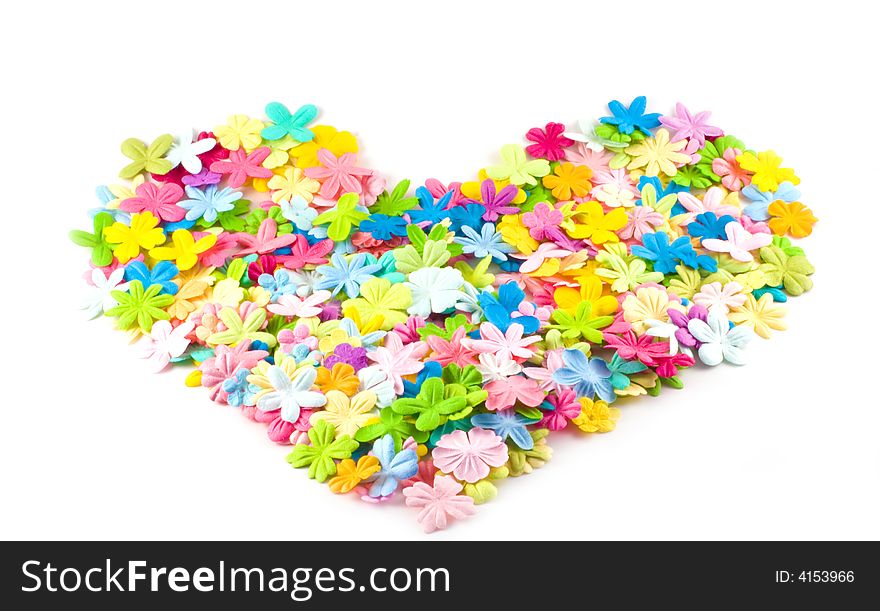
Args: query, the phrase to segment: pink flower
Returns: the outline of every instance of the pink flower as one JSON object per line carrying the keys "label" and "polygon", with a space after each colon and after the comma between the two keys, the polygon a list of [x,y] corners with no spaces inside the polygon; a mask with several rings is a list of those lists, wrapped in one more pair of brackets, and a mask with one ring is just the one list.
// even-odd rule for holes
{"label": "pink flower", "polygon": [[163,221],[176,222],[182,220],[186,214],[186,210],[176,205],[183,196],[183,189],[175,183],[155,184],[146,182],[136,187],[136,197],[123,200],[120,204],[120,209],[127,212],[136,213],[148,211]]}
{"label": "pink flower", "polygon": [[230,187],[237,188],[245,184],[249,178],[269,178],[273,177],[273,172],[261,165],[270,154],[272,150],[266,146],[261,146],[249,153],[242,149],[230,152],[228,160],[219,160],[212,163],[210,167],[211,171],[220,174],[228,174],[227,182]]}
{"label": "pink flower", "polygon": [[439,476],[434,479],[433,487],[421,482],[417,482],[410,487],[403,490],[407,506],[421,508],[417,518],[419,523],[427,533],[446,528],[449,518],[463,519],[476,513],[473,500],[470,496],[458,494],[464,487],[452,477],[444,476]]}
{"label": "pink flower", "polygon": [[330,291],[320,290],[305,298],[301,298],[293,294],[285,294],[280,296],[277,303],[267,305],[267,309],[274,314],[290,317],[307,318],[317,316],[321,313],[323,309],[322,304],[330,299],[331,295]]}
{"label": "pink flower", "polygon": [[325,198],[330,199],[336,198],[340,193],[362,193],[363,189],[361,178],[373,174],[372,170],[356,166],[356,155],[352,153],[346,153],[337,158],[333,153],[326,149],[320,149],[317,154],[320,166],[306,168],[304,172],[307,177],[321,181],[320,195]]}
{"label": "pink flower", "polygon": [[283,329],[278,333],[277,338],[282,351],[289,354],[296,345],[303,344],[307,346],[310,350],[315,350],[318,346],[318,339],[312,335],[309,327],[305,324],[298,324],[292,331],[289,329]]}
{"label": "pink flower", "polygon": [[464,200],[461,191],[462,182],[453,182],[445,185],[437,179],[430,178],[425,183],[426,187],[435,199],[439,199],[451,191],[453,194],[449,202],[448,208],[461,204]]}
{"label": "pink flower", "polygon": [[565,150],[565,160],[578,165],[583,165],[589,167],[594,174],[609,170],[609,163],[614,155],[603,148],[599,151],[595,151],[588,147],[585,143],[577,142],[572,150],[571,148]]}
{"label": "pink flower", "polygon": [[560,388],[555,395],[551,394],[546,397],[546,401],[555,409],[551,411],[544,412],[543,418],[538,424],[539,427],[545,427],[552,431],[564,429],[567,426],[568,422],[578,416],[581,412],[581,405],[574,390],[566,387],[567,388]]}
{"label": "pink flower", "polygon": [[543,367],[527,367],[523,368],[523,373],[529,378],[537,381],[540,389],[545,392],[549,392],[560,388],[558,384],[553,378],[553,373],[558,369],[564,365],[561,355],[562,348],[554,350],[550,350],[545,353],[545,359]]}
{"label": "pink flower", "polygon": [[456,329],[449,341],[437,335],[431,335],[426,338],[426,342],[433,352],[431,356],[431,360],[437,361],[442,367],[452,363],[462,367],[469,365],[475,365],[477,362],[477,353],[460,342],[465,336],[467,329],[463,326]]}
{"label": "pink flower", "polygon": [[751,183],[751,174],[740,167],[736,157],[742,153],[741,149],[731,148],[727,148],[723,153],[722,157],[716,158],[712,162],[712,171],[720,177],[723,186],[732,191],[738,191]]}
{"label": "pink flower", "polygon": [[168,320],[160,320],[154,323],[149,334],[141,338],[136,345],[136,349],[141,357],[149,360],[152,369],[156,372],[162,371],[169,365],[172,359],[179,357],[185,352],[191,341],[186,337],[196,328],[193,322],[183,322],[174,329]]}
{"label": "pink flower", "polygon": [[225,403],[225,393],[222,389],[222,383],[227,379],[233,377],[237,370],[241,368],[250,369],[269,354],[266,350],[250,350],[251,340],[244,340],[233,347],[218,345],[215,349],[215,356],[207,359],[199,365],[199,369],[202,373],[201,385],[211,389],[211,400]]}
{"label": "pink flower", "polygon": [[403,393],[403,376],[417,373],[423,369],[424,364],[420,359],[428,352],[428,345],[421,341],[417,341],[404,345],[399,335],[390,332],[385,339],[385,345],[367,353],[367,358],[375,362],[379,368],[393,384],[395,393],[399,395]]}
{"label": "pink flower", "polygon": [[725,227],[726,240],[716,239],[704,239],[702,243],[703,247],[714,252],[727,253],[736,260],[744,262],[754,261],[754,255],[750,252],[769,245],[772,241],[772,235],[765,233],[749,233],[741,224],[734,222],[729,222]]}
{"label": "pink flower", "polygon": [[629,361],[636,359],[647,366],[656,366],[658,357],[669,354],[669,342],[654,342],[655,337],[648,335],[638,336],[631,330],[620,335],[604,333],[605,347],[612,349],[616,349],[620,358]]}
{"label": "pink flower", "polygon": [[245,232],[241,232],[234,234],[238,243],[245,247],[238,254],[242,255],[253,254],[265,254],[290,245],[296,241],[298,237],[304,237],[297,234],[278,235],[277,230],[277,224],[275,220],[271,218],[266,218],[262,222],[256,235]]}
{"label": "pink flower", "polygon": [[551,258],[561,258],[573,254],[571,250],[560,248],[553,243],[545,242],[540,244],[536,250],[529,254],[525,254],[517,252],[510,254],[514,258],[525,260],[521,265],[519,271],[525,275],[539,269],[546,259]]}
{"label": "pink flower", "polygon": [[543,130],[539,128],[533,128],[528,131],[526,135],[526,139],[535,143],[526,147],[526,151],[532,156],[536,158],[542,158],[552,161],[561,161],[565,156],[565,148],[574,144],[574,141],[563,135],[565,128],[564,124],[553,122],[548,122]]}
{"label": "pink flower", "polygon": [[701,200],[688,192],[677,193],[680,204],[688,210],[687,214],[682,215],[682,224],[688,224],[693,221],[697,215],[707,212],[713,212],[719,218],[725,215],[730,215],[737,218],[741,215],[738,207],[722,203],[725,196],[724,190],[718,187],[711,187],[706,192]]}
{"label": "pink flower", "polygon": [[499,467],[505,464],[508,459],[508,449],[503,439],[492,431],[479,428],[474,428],[467,432],[456,430],[441,437],[432,453],[434,463],[438,469],[444,473],[452,473],[458,480],[474,483],[487,477],[491,467]]}
{"label": "pink flower", "polygon": [[420,336],[417,330],[426,326],[426,321],[423,317],[417,316],[410,316],[405,323],[398,323],[391,332],[396,334],[400,337],[404,344],[419,341]]}
{"label": "pink flower", "polygon": [[511,323],[504,334],[493,323],[485,322],[480,325],[480,333],[481,339],[477,340],[471,339],[464,340],[472,350],[482,353],[494,353],[500,358],[518,358],[524,360],[532,356],[533,350],[528,346],[541,340],[539,336],[531,336],[523,338],[524,327],[518,323]]}
{"label": "pink flower", "polygon": [[644,234],[653,232],[655,228],[663,224],[665,217],[650,207],[642,205],[633,207],[627,210],[628,222],[618,233],[619,237],[625,240],[633,239],[637,240],[641,240]]}
{"label": "pink flower", "polygon": [[522,217],[522,224],[529,228],[529,234],[536,240],[540,241],[548,238],[553,239],[562,232],[558,226],[563,222],[564,217],[561,211],[557,210],[546,203],[538,203],[532,211],[524,213]]}
{"label": "pink flower", "polygon": [[488,410],[499,410],[508,408],[513,406],[518,402],[530,407],[536,407],[544,401],[544,393],[539,387],[536,380],[516,375],[510,377],[493,381],[483,387],[489,393],[485,405]]}
{"label": "pink flower", "polygon": [[381,193],[385,190],[386,184],[386,179],[382,176],[374,172],[369,175],[361,177],[362,189],[360,200],[360,205],[370,206],[374,204]]}
{"label": "pink flower", "polygon": [[723,132],[720,128],[712,126],[707,123],[711,113],[707,111],[700,112],[693,116],[682,103],[676,103],[675,116],[662,116],[659,121],[672,132],[670,139],[673,142],[689,138],[697,141],[700,146],[704,146],[706,137],[722,136]]}
{"label": "pink flower", "polygon": [[201,265],[208,267],[222,267],[228,260],[239,251],[238,241],[234,235],[227,232],[221,232],[217,237],[215,244],[205,252],[199,255],[199,261]]}
{"label": "pink flower", "polygon": [[743,286],[737,282],[731,281],[723,285],[719,282],[714,282],[703,285],[699,292],[694,295],[692,300],[695,304],[700,305],[707,309],[715,307],[719,309],[726,314],[733,308],[741,306],[745,303],[747,296],[743,291]]}

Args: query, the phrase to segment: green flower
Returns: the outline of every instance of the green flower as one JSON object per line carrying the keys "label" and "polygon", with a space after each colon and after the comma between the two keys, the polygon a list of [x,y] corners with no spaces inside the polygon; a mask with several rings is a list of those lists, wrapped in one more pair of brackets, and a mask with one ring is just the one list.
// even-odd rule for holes
{"label": "green flower", "polygon": [[565,339],[577,339],[582,338],[592,343],[601,344],[603,340],[603,335],[598,329],[604,328],[613,322],[613,317],[607,316],[592,317],[592,302],[584,301],[577,305],[575,315],[560,309],[553,312],[551,319],[555,324],[549,326],[560,331]]}
{"label": "green flower", "polygon": [[324,482],[331,476],[336,474],[337,468],[335,460],[343,460],[351,457],[351,453],[358,448],[358,443],[348,435],[343,435],[336,439],[335,427],[324,420],[318,420],[308,432],[310,445],[298,444],[287,457],[287,461],[295,468],[309,467],[308,476],[320,482]]}
{"label": "green flower", "polygon": [[647,366],[637,360],[631,361],[627,361],[620,357],[618,353],[615,353],[607,365],[612,374],[610,378],[610,382],[615,389],[621,390],[627,388],[630,384],[629,376],[646,370]]}
{"label": "green flower", "polygon": [[789,256],[780,246],[772,245],[760,248],[760,256],[762,263],[759,269],[764,272],[766,284],[770,286],[776,286],[783,285],[785,291],[791,295],[796,296],[810,290],[814,284],[808,276],[813,274],[815,270],[804,255]]}
{"label": "green flower", "polygon": [[391,216],[400,216],[415,206],[418,202],[417,197],[407,197],[406,194],[410,186],[410,180],[404,179],[397,184],[390,194],[386,191],[379,195],[374,205],[370,207],[371,213],[379,213]]}
{"label": "green flower", "polygon": [[553,450],[546,444],[546,438],[549,432],[545,427],[541,429],[533,430],[529,432],[534,441],[534,447],[530,450],[523,450],[513,444],[508,444],[509,458],[506,465],[509,470],[509,475],[513,477],[531,473],[535,469],[541,467],[549,461],[552,456]]}
{"label": "green flower", "polygon": [[419,431],[431,431],[441,424],[441,417],[450,415],[465,409],[468,405],[467,399],[460,395],[451,396],[444,398],[445,385],[440,378],[430,378],[423,383],[419,393],[415,398],[404,398],[398,399],[391,404],[391,409],[395,412],[404,416],[418,414],[415,425]]}
{"label": "green flower", "polygon": [[546,203],[552,208],[558,200],[552,195],[552,190],[544,187],[542,183],[539,183],[535,186],[530,188],[527,198],[520,208],[522,212],[528,212],[534,210],[534,207],[539,203]]}
{"label": "green flower", "polygon": [[[197,221],[197,225],[201,227],[210,227],[219,224],[227,231],[232,232],[241,232],[245,231],[246,225],[245,219],[241,216],[249,211],[251,202],[248,200],[240,199],[235,202],[232,210],[222,212],[218,213],[217,218],[215,222],[208,222],[202,217]],[[277,218],[275,219],[279,226],[278,234],[286,233],[281,230],[281,224],[286,221],[282,218],[280,223]],[[255,234],[262,220],[257,223],[257,229],[250,233]]]}
{"label": "green flower", "polygon": [[136,323],[144,333],[149,333],[155,320],[168,320],[171,316],[163,309],[174,302],[174,296],[167,294],[159,294],[162,290],[162,285],[156,284],[150,285],[145,291],[140,280],[132,280],[127,292],[115,290],[110,293],[117,300],[118,305],[106,311],[104,315],[118,317],[118,326],[122,329],[131,329]]}
{"label": "green flower", "polygon": [[713,181],[706,177],[703,172],[698,169],[696,165],[687,165],[678,169],[677,173],[671,181],[682,186],[701,189],[706,188],[712,185]]}
{"label": "green flower", "polygon": [[276,337],[270,333],[261,331],[260,330],[266,320],[266,311],[262,308],[254,308],[243,321],[237,310],[231,307],[227,307],[220,310],[219,317],[227,327],[224,331],[217,332],[206,338],[209,344],[235,345],[244,340],[261,341],[271,347],[277,343]]}
{"label": "green flower", "polygon": [[172,168],[172,163],[163,157],[173,145],[173,137],[167,133],[158,137],[148,146],[143,142],[134,138],[130,138],[124,141],[121,146],[122,153],[132,161],[120,171],[119,176],[124,179],[130,179],[145,171],[156,174],[163,175],[169,172]]}
{"label": "green flower", "polygon": [[418,329],[418,333],[423,340],[430,336],[437,336],[449,341],[456,330],[463,326],[469,331],[471,326],[464,314],[457,314],[444,319],[444,328],[440,328],[436,323],[429,323],[425,326]]}
{"label": "green flower", "polygon": [[446,384],[444,392],[446,397],[455,396],[461,396],[465,398],[468,407],[461,411],[449,416],[449,420],[457,420],[469,414],[472,408],[485,401],[488,396],[488,392],[484,390],[482,376],[477,368],[472,365],[468,365],[463,368],[452,362],[444,368],[442,374],[442,380]]}
{"label": "green flower", "polygon": [[359,201],[357,193],[346,193],[340,197],[335,207],[318,215],[313,221],[313,225],[323,225],[328,224],[328,237],[335,242],[345,241],[349,236],[353,227],[357,227],[360,222],[367,219],[369,215],[356,209]]}
{"label": "green flower", "polygon": [[602,266],[595,270],[596,275],[612,281],[611,287],[614,292],[619,293],[634,289],[642,284],[652,282],[663,282],[664,276],[661,272],[648,271],[646,261],[636,257],[623,257],[619,254],[606,251],[598,252],[596,259]]}
{"label": "green flower", "polygon": [[395,444],[395,448],[399,451],[402,446],[403,441],[409,437],[413,437],[418,443],[424,443],[428,438],[429,433],[418,431],[413,423],[405,420],[403,416],[395,412],[390,408],[385,408],[380,411],[378,423],[368,424],[357,431],[354,438],[360,442],[369,442],[388,434],[392,436]]}
{"label": "green flower", "polygon": [[283,212],[280,206],[273,206],[268,210],[257,208],[250,212],[244,219],[245,232],[255,235],[257,234],[261,225],[266,218],[271,218],[276,222],[277,228],[277,236],[289,234],[293,231],[293,225],[283,216]]}
{"label": "green flower", "polygon": [[111,264],[113,257],[112,249],[104,237],[104,228],[111,226],[114,222],[113,217],[108,213],[102,212],[95,215],[93,222],[94,233],[90,234],[86,231],[78,230],[74,230],[69,233],[69,237],[75,244],[92,249],[91,260],[94,265],[99,267],[103,267]]}

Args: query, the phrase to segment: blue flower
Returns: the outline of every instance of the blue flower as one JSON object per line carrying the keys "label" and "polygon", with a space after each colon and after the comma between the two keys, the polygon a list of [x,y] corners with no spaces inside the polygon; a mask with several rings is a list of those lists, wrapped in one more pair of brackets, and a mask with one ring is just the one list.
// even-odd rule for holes
{"label": "blue flower", "polygon": [[479,230],[483,223],[482,217],[485,212],[485,207],[480,204],[471,204],[455,206],[449,212],[449,217],[451,221],[450,229],[457,234],[461,234],[462,227],[466,226],[474,229]]}
{"label": "blue flower", "polygon": [[408,398],[413,398],[417,396],[420,391],[423,384],[428,378],[438,378],[442,376],[442,366],[437,361],[426,361],[423,369],[418,374],[415,383],[405,380],[403,382],[404,388],[403,397]]}
{"label": "blue flower", "polygon": [[[344,317],[339,324],[339,328],[344,329],[350,338],[359,339],[362,346],[369,350],[376,347],[377,343],[385,337],[388,332],[382,331],[374,331],[366,334],[362,334],[353,320]],[[405,381],[404,384],[409,383]]]}
{"label": "blue flower", "polygon": [[489,256],[501,261],[507,261],[507,253],[513,252],[513,247],[503,241],[501,233],[496,231],[494,223],[485,223],[479,233],[469,226],[463,226],[461,230],[464,236],[455,237],[454,241],[463,246],[463,253],[472,254],[477,258],[482,258]]}
{"label": "blue flower", "polygon": [[246,380],[250,372],[243,368],[236,371],[232,377],[226,379],[222,384],[222,388],[227,394],[227,403],[234,407],[239,407],[245,404],[250,395],[250,386]]}
{"label": "blue flower", "polygon": [[379,460],[381,469],[376,476],[369,491],[369,496],[374,498],[388,496],[396,490],[400,481],[414,476],[418,471],[418,459],[414,449],[406,449],[396,453],[394,440],[390,434],[387,434],[374,442],[372,452]]}
{"label": "blue flower", "polygon": [[374,213],[367,219],[360,222],[359,227],[359,231],[370,233],[376,240],[389,240],[394,236],[402,237],[407,235],[406,229],[407,225],[406,221],[400,217],[392,217],[385,214],[378,213]]}
{"label": "blue flower", "polygon": [[629,376],[646,370],[647,366],[637,360],[629,361],[622,359],[619,354],[615,352],[607,366],[611,374],[610,381],[613,387],[620,390],[627,388],[630,384],[630,380]]}
{"label": "blue flower", "polygon": [[726,239],[725,228],[727,224],[736,220],[730,215],[723,215],[720,219],[714,212],[706,212],[696,216],[694,221],[687,225],[687,229],[690,236],[702,239]]}
{"label": "blue flower", "polygon": [[528,335],[537,331],[541,323],[535,316],[521,316],[513,318],[512,313],[517,312],[520,305],[525,298],[525,294],[515,282],[511,281],[499,287],[497,299],[491,292],[485,291],[481,292],[478,297],[478,302],[483,311],[485,320],[493,324],[505,333],[510,325],[515,322],[522,325],[524,334]]}
{"label": "blue flower", "polygon": [[[656,198],[658,201],[671,194],[675,194],[683,192],[689,192],[689,188],[671,181],[668,185],[664,187],[658,176],[653,177],[641,176],[638,183],[638,188],[641,193],[646,185],[652,185],[656,193]],[[640,198],[636,203],[640,206],[643,204]],[[675,206],[681,206],[682,212],[686,211],[679,203]]]}
{"label": "blue flower", "polygon": [[413,223],[417,223],[428,222],[433,225],[450,216],[450,212],[445,209],[449,203],[453,194],[452,190],[444,195],[436,202],[430,191],[425,187],[420,187],[414,192],[420,203],[420,207],[409,210],[409,215]]}
{"label": "blue flower", "polygon": [[668,274],[673,273],[678,262],[695,269],[703,268],[711,272],[717,271],[717,262],[711,257],[707,255],[698,255],[691,244],[688,236],[681,236],[670,244],[668,235],[662,232],[645,233],[642,239],[643,245],[634,245],[631,250],[634,255],[653,262],[653,270]]}
{"label": "blue flower", "polygon": [[259,286],[270,292],[270,299],[272,303],[277,302],[280,296],[294,294],[299,287],[291,281],[288,271],[284,269],[278,269],[272,275],[265,273],[259,275],[258,280]]}
{"label": "blue flower", "polygon": [[145,289],[152,285],[159,285],[163,287],[159,294],[166,294],[173,295],[177,293],[179,289],[178,285],[172,281],[179,273],[178,267],[170,261],[159,261],[151,271],[144,262],[136,261],[132,261],[126,265],[124,275],[125,281],[129,281],[139,280]]}
{"label": "blue flower", "polygon": [[348,298],[354,298],[359,295],[360,285],[371,278],[383,268],[378,264],[371,264],[364,253],[360,253],[347,260],[341,253],[334,253],[331,258],[332,265],[320,265],[315,270],[323,277],[314,285],[317,290],[331,289],[334,296],[344,288]]}
{"label": "blue flower", "polygon": [[751,184],[742,189],[741,194],[746,198],[752,202],[743,208],[743,213],[756,221],[765,221],[770,218],[768,210],[770,204],[777,200],[781,200],[788,203],[794,202],[799,200],[801,195],[800,191],[789,181],[782,182],[776,191],[762,192],[755,185]]}
{"label": "blue flower", "polygon": [[572,387],[578,396],[592,399],[596,396],[610,404],[617,398],[611,380],[612,373],[608,368],[606,362],[600,358],[589,358],[578,350],[567,349],[562,352],[562,359],[565,366],[558,369],[553,373],[553,378],[557,383]]}
{"label": "blue flower", "polygon": [[535,424],[539,420],[526,418],[512,409],[505,409],[494,413],[478,414],[471,417],[471,424],[476,427],[492,430],[505,441],[509,438],[519,447],[524,450],[531,450],[534,446],[534,441],[527,429],[527,425]]}
{"label": "blue flower", "polygon": [[107,186],[98,186],[96,189],[96,195],[101,205],[98,207],[93,208],[88,211],[89,218],[92,219],[98,214],[103,212],[111,215],[115,221],[121,222],[127,225],[130,225],[131,214],[118,208],[106,208],[109,203],[116,199]]}
{"label": "blue flower", "polygon": [[219,213],[233,210],[235,201],[242,197],[242,193],[227,187],[218,192],[216,185],[210,185],[203,190],[188,185],[185,190],[190,199],[183,200],[177,204],[187,210],[186,220],[195,221],[202,218],[211,224],[217,219]]}
{"label": "blue flower", "polygon": [[753,297],[757,300],[765,294],[769,293],[775,302],[787,302],[787,296],[783,290],[782,285],[775,287],[766,286],[753,290],[752,293]]}
{"label": "blue flower", "polygon": [[311,207],[303,197],[297,195],[288,200],[282,200],[279,204],[282,211],[282,216],[293,223],[298,230],[307,232],[313,227],[312,222],[318,215],[318,211]]}
{"label": "blue flower", "polygon": [[379,265],[381,269],[375,273],[375,277],[387,279],[393,284],[403,282],[407,277],[396,270],[396,260],[392,251],[386,251],[378,260],[374,255],[367,253],[367,262],[371,265]]}
{"label": "blue flower", "polygon": [[659,126],[660,113],[645,114],[646,106],[646,96],[638,96],[632,102],[628,108],[615,99],[608,103],[608,107],[613,116],[600,118],[601,123],[617,126],[620,132],[626,134],[632,134],[634,129],[638,129],[647,135],[651,134],[650,130]]}

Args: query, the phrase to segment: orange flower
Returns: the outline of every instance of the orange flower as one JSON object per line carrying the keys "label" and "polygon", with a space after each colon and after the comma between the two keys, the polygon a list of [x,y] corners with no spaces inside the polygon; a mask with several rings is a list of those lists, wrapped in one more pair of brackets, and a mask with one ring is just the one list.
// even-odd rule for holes
{"label": "orange flower", "polygon": [[359,387],[359,380],[353,367],[346,363],[335,363],[330,371],[325,367],[320,367],[317,372],[316,383],[322,392],[326,393],[331,390],[337,390],[342,392],[349,397],[354,395],[357,391]]}
{"label": "orange flower", "polygon": [[576,165],[566,162],[556,166],[554,173],[544,177],[541,181],[545,187],[551,189],[553,196],[562,201],[571,199],[573,194],[578,197],[583,197],[587,195],[592,187],[590,180],[593,172],[586,166]]}
{"label": "orange flower", "polygon": [[780,199],[770,204],[768,211],[771,217],[768,224],[772,232],[777,235],[782,236],[787,233],[796,238],[802,238],[811,235],[813,224],[818,221],[810,209],[799,202],[786,203]]}

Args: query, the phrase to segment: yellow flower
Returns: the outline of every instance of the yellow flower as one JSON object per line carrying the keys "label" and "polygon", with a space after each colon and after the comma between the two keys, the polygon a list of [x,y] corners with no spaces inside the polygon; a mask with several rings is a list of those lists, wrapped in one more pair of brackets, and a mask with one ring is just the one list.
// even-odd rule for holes
{"label": "yellow flower", "polygon": [[245,293],[243,288],[240,286],[239,281],[233,278],[226,278],[216,284],[207,299],[208,303],[213,303],[231,307],[237,307],[244,298]]}
{"label": "yellow flower", "polygon": [[660,172],[671,177],[676,175],[677,171],[676,164],[685,164],[691,162],[691,157],[681,152],[686,146],[687,140],[681,140],[671,143],[667,129],[660,128],[652,138],[647,138],[626,148],[626,152],[633,158],[627,166],[629,170],[645,168],[645,176],[658,176]]}
{"label": "yellow flower", "polygon": [[345,330],[340,328],[337,328],[330,331],[321,337],[319,341],[319,350],[326,355],[332,353],[339,344],[347,343],[355,347],[361,347],[360,339],[356,338],[351,338]]}
{"label": "yellow flower", "polygon": [[603,295],[603,283],[597,276],[581,276],[578,280],[580,284],[579,290],[571,287],[558,287],[554,293],[554,299],[560,309],[575,313],[579,304],[584,301],[591,303],[592,307],[592,313],[594,317],[611,315],[618,310],[618,302],[615,297],[608,295]]}
{"label": "yellow flower", "polygon": [[123,200],[136,197],[136,189],[145,182],[145,178],[144,174],[139,174],[131,180],[130,185],[109,185],[108,189],[115,199],[109,201],[106,205],[106,209],[118,209]]}
{"label": "yellow flower", "polygon": [[[251,374],[247,376],[247,381],[260,389],[254,396],[254,400],[258,400],[267,394],[276,390],[268,376],[269,370],[273,365],[265,360],[262,360],[251,370]],[[276,359],[275,366],[281,369],[285,376],[292,381],[297,378],[298,370],[304,367],[313,367],[309,361],[298,364],[292,356],[282,355]]]}
{"label": "yellow flower", "polygon": [[343,311],[350,307],[355,308],[362,319],[369,319],[375,316],[380,316],[384,319],[380,329],[388,331],[392,329],[396,324],[405,322],[408,317],[406,310],[412,303],[412,295],[410,289],[401,283],[392,285],[390,281],[384,278],[372,278],[361,286],[360,297],[347,300],[343,303]]}
{"label": "yellow flower", "polygon": [[314,195],[319,189],[320,185],[319,181],[306,177],[302,169],[291,167],[286,167],[281,174],[277,174],[270,179],[268,183],[268,188],[272,190],[272,200],[277,203],[285,200],[289,200],[296,196],[300,196],[307,202],[312,202]]}
{"label": "yellow flower", "polygon": [[669,283],[669,290],[676,294],[681,298],[691,300],[696,293],[700,290],[703,283],[703,280],[698,270],[692,269],[682,265],[678,265],[675,269],[678,276],[673,276]]}
{"label": "yellow flower", "polygon": [[357,141],[353,134],[347,131],[338,131],[332,126],[319,125],[310,128],[315,135],[313,141],[301,143],[289,150],[289,155],[295,158],[295,165],[299,168],[305,168],[319,166],[317,152],[321,149],[327,149],[337,157],[347,153],[354,153],[358,151]]}
{"label": "yellow flower", "polygon": [[198,302],[194,303],[193,301],[203,297],[215,280],[211,273],[215,269],[212,267],[197,267],[180,273],[175,281],[180,288],[174,296],[174,303],[166,309],[170,315],[179,320],[184,320],[198,308]]}
{"label": "yellow flower", "polygon": [[516,247],[521,252],[525,254],[530,254],[538,248],[538,242],[529,234],[529,229],[521,224],[521,214],[505,215],[501,217],[497,225],[497,229],[501,234],[503,241]]}
{"label": "yellow flower", "polygon": [[384,321],[380,315],[376,315],[365,321],[361,317],[357,309],[353,308],[349,308],[343,312],[344,316],[352,321],[362,336],[380,330]]}
{"label": "yellow flower", "polygon": [[333,364],[332,369],[325,367],[319,367],[317,371],[316,384],[323,392],[338,391],[348,396],[354,395],[359,388],[360,380],[356,374],[353,366],[347,363],[338,362]]}
{"label": "yellow flower", "polygon": [[728,317],[732,323],[751,328],[762,338],[769,339],[771,335],[771,330],[783,330],[787,328],[783,319],[787,308],[774,302],[771,294],[765,293],[757,301],[753,294],[749,294],[746,301],[742,306],[734,307]]}
{"label": "yellow flower", "polygon": [[592,187],[590,180],[592,172],[588,166],[578,166],[568,162],[557,165],[552,173],[542,178],[543,186],[552,190],[553,196],[560,200],[571,200],[573,195],[577,197],[585,197]]}
{"label": "yellow flower", "polygon": [[263,145],[270,148],[270,155],[265,159],[261,165],[268,169],[273,169],[282,166],[288,162],[290,158],[289,150],[299,144],[289,134],[278,140],[264,142]]}
{"label": "yellow flower", "polygon": [[336,475],[328,481],[330,489],[333,493],[340,494],[348,493],[355,488],[362,482],[368,479],[374,474],[381,470],[381,466],[379,460],[375,456],[363,455],[358,460],[356,464],[353,459],[345,459],[337,464],[337,468]]}
{"label": "yellow flower", "polygon": [[[483,182],[490,179],[485,169],[481,169],[478,173],[478,180],[465,182],[461,185],[460,190],[464,197],[478,201],[482,201],[481,187]],[[520,204],[526,201],[528,195],[523,189],[518,187],[517,195],[512,201],[513,204]],[[496,193],[510,184],[510,180],[493,180],[496,191]]]}
{"label": "yellow flower", "polygon": [[576,207],[571,217],[573,227],[567,230],[568,235],[577,239],[589,239],[595,244],[602,244],[608,242],[618,242],[619,238],[615,232],[625,226],[629,220],[624,208],[616,208],[605,214],[600,202],[590,201]]}
{"label": "yellow flower", "polygon": [[165,241],[165,235],[158,225],[160,220],[150,212],[146,211],[141,213],[136,213],[131,216],[130,227],[118,221],[104,229],[104,236],[109,244],[117,244],[113,248],[113,253],[122,265],[140,254],[140,249],[151,249]]}
{"label": "yellow flower", "polygon": [[324,410],[313,412],[310,418],[310,423],[314,426],[319,420],[323,420],[334,426],[337,438],[346,435],[352,436],[370,420],[373,415],[372,411],[377,401],[376,393],[368,390],[357,393],[351,398],[339,390],[330,390],[325,392],[327,402]]}
{"label": "yellow flower", "polygon": [[677,301],[670,301],[668,294],[665,290],[654,287],[643,287],[636,290],[635,294],[627,296],[623,302],[624,320],[631,323],[633,331],[638,335],[644,334],[648,330],[647,320],[654,320],[662,322],[669,322],[668,308],[684,311],[684,307]]}
{"label": "yellow flower", "polygon": [[615,426],[620,414],[619,410],[610,406],[604,401],[593,401],[585,397],[579,400],[581,404],[581,413],[571,421],[582,431],[588,433],[605,433],[614,430]]}
{"label": "yellow flower", "polygon": [[149,256],[159,261],[164,260],[174,260],[179,270],[184,271],[194,267],[198,261],[198,255],[207,251],[216,243],[217,236],[210,233],[196,241],[190,231],[185,229],[177,229],[172,234],[172,245],[154,248],[149,251]]}
{"label": "yellow flower", "polygon": [[798,202],[787,203],[778,199],[769,205],[768,212],[771,217],[768,224],[774,234],[782,236],[787,233],[793,237],[798,238],[809,236],[812,232],[812,227],[818,220],[809,208]]}
{"label": "yellow flower", "polygon": [[214,129],[214,134],[219,143],[225,148],[233,151],[243,147],[246,151],[250,151],[260,146],[262,142],[261,130],[266,126],[261,120],[242,114],[237,114],[229,117],[227,123]]}
{"label": "yellow flower", "polygon": [[800,180],[795,174],[793,169],[780,167],[783,159],[772,151],[765,151],[757,154],[746,152],[738,155],[736,159],[741,168],[754,173],[751,182],[762,191],[774,191],[779,188],[780,183],[788,181],[795,185],[799,184]]}

